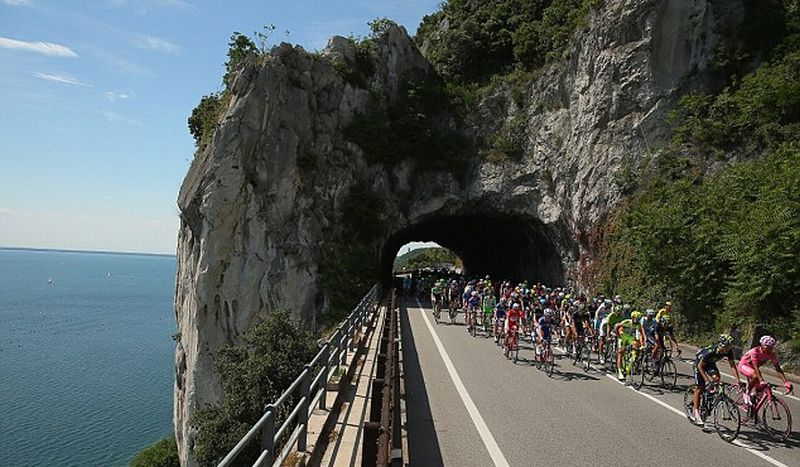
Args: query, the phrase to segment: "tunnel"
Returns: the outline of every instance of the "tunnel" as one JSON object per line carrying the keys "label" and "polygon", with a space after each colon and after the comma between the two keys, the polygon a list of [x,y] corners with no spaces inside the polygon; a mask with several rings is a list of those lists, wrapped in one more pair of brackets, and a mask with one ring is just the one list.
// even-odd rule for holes
{"label": "tunnel", "polygon": [[563,263],[552,240],[553,235],[543,223],[533,218],[493,213],[437,216],[430,217],[400,230],[389,237],[382,248],[381,261],[382,283],[387,284],[391,279],[393,262],[400,248],[411,241],[434,242],[450,250],[462,259],[465,275],[489,275],[494,278],[516,281],[528,280],[556,286],[564,283]]}

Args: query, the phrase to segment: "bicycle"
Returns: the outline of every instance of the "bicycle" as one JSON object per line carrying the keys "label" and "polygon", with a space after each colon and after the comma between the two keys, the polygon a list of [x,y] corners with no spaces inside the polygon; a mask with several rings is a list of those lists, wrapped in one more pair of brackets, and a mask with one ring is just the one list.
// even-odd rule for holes
{"label": "bicycle", "polygon": [[453,325],[455,324],[455,319],[457,315],[458,311],[460,307],[457,299],[451,299],[448,304],[449,316],[450,320],[450,324]]}
{"label": "bicycle", "polygon": [[469,331],[472,337],[475,337],[477,332],[477,310],[471,309],[468,312],[468,321]]}
{"label": "bicycle", "polygon": [[583,368],[584,372],[588,372],[591,368],[592,362],[591,354],[592,356],[592,349],[597,347],[596,338],[597,337],[593,336],[585,335],[581,340],[581,349],[578,353],[579,356],[576,362],[579,361],[583,362]]}
{"label": "bicycle", "polygon": [[505,339],[504,348],[504,357],[512,359],[513,363],[517,363],[519,355],[518,335],[518,331],[515,327],[514,329],[510,329]]}
{"label": "bicycle", "polygon": [[545,371],[548,377],[552,377],[555,364],[555,356],[552,350],[552,345],[550,341],[544,341],[541,343],[537,343],[535,354],[536,365],[538,369]]}
{"label": "bicycle", "polygon": [[648,346],[645,351],[643,366],[643,370],[649,382],[654,382],[656,377],[660,378],[661,384],[664,388],[670,390],[674,389],[677,383],[677,369],[675,363],[671,360],[672,349],[661,349],[659,359],[653,361],[652,356],[652,347]]}
{"label": "bicycle", "polygon": [[627,379],[631,383],[635,389],[639,390],[644,383],[643,359],[639,350],[628,344],[625,349],[623,356],[623,369]]}
{"label": "bicycle", "polygon": [[492,315],[484,312],[483,317],[483,329],[484,337],[487,338],[491,337],[493,333],[492,325],[493,325],[492,321],[493,321]]}
{"label": "bicycle", "polygon": [[788,406],[783,399],[773,393],[773,388],[778,388],[774,384],[762,382],[757,388],[755,399],[758,402],[747,404],[744,397],[746,389],[736,388],[734,400],[744,419],[744,423],[751,423],[758,429],[767,433],[777,442],[784,442],[792,434],[792,422],[791,413]]}
{"label": "bicycle", "polygon": [[434,300],[433,303],[433,314],[437,325],[439,324],[441,315],[441,304],[438,300]]}
{"label": "bicycle", "polygon": [[[741,416],[736,404],[727,393],[726,387],[731,385],[711,382],[703,389],[699,407],[703,420],[713,415],[713,425],[720,438],[729,443],[734,441],[739,435],[741,424]],[[694,389],[698,386],[692,385],[685,390],[683,403],[685,413],[690,422],[695,423],[693,398]]]}

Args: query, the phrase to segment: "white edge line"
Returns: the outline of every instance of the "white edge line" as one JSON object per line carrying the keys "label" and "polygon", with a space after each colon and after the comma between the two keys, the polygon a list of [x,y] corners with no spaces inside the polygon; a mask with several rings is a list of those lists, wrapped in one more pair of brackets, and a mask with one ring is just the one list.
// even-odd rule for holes
{"label": "white edge line", "polygon": [[438,337],[424,309],[421,305],[418,299],[416,299],[418,307],[422,312],[422,316],[432,336],[434,341],[460,397],[466,408],[481,438],[493,461],[495,466],[500,467],[510,467],[506,459],[500,449],[473,401],[466,389],[451,360]]}
{"label": "white edge line", "polygon": [[[682,417],[686,417],[684,413],[672,406],[658,399],[651,395],[638,391],[634,388],[626,385],[615,377],[607,373],[606,376],[613,381],[623,386],[640,395],[645,397]],[[739,446],[749,452],[778,467],[789,467],[789,466],[755,449],[749,447],[744,443],[736,439],[732,444]]]}

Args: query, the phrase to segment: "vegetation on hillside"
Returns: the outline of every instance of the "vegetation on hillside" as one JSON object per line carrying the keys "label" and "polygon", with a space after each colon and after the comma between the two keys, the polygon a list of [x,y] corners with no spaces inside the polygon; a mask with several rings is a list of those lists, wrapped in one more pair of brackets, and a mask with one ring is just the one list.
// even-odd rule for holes
{"label": "vegetation on hillside", "polygon": [[174,437],[170,436],[162,439],[156,443],[142,450],[131,460],[130,467],[180,467],[176,441]]}
{"label": "vegetation on hillside", "polygon": [[[246,331],[240,345],[223,347],[217,354],[215,361],[224,391],[224,399],[220,405],[209,405],[198,410],[193,422],[198,431],[194,452],[201,465],[215,466],[262,416],[266,405],[275,401],[303,370],[305,364],[309,362],[317,352],[316,340],[291,319],[287,312],[271,311],[265,315],[261,321]],[[259,443],[255,442],[238,459],[240,465],[249,465],[254,462],[259,451]],[[292,405],[291,399],[279,409],[276,426],[280,426]]]}
{"label": "vegetation on hillside", "polygon": [[[599,288],[622,293],[649,303],[670,298],[675,301],[688,332],[696,335],[735,328],[748,332],[752,324],[760,323],[781,339],[789,341],[794,352],[800,352],[800,162],[800,18],[796,0],[768,3],[781,6],[782,16],[773,24],[783,24],[784,37],[761,54],[768,58],[757,70],[732,77],[730,84],[715,95],[695,94],[684,97],[680,108],[673,116],[675,145],[642,177],[642,187],[613,215],[603,234]],[[718,160],[741,160],[714,172],[708,168]]]}
{"label": "vegetation on hillside", "polygon": [[447,249],[436,247],[430,248],[421,248],[414,250],[408,252],[395,258],[393,269],[396,272],[407,270],[430,268],[439,268],[445,266],[459,266],[460,260],[454,253]]}
{"label": "vegetation on hillside", "polygon": [[445,80],[463,83],[488,81],[493,75],[507,73],[516,68],[535,69],[552,60],[561,58],[570,42],[576,28],[585,23],[586,14],[594,7],[601,4],[602,0],[450,0],[443,3],[440,11],[424,17],[416,36],[417,43],[424,47],[424,54]]}

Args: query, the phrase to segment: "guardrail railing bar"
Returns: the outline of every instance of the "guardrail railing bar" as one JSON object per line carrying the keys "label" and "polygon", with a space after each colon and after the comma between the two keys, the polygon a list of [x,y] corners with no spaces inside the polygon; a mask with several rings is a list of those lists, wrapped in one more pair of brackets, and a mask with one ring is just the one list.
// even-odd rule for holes
{"label": "guardrail railing bar", "polygon": [[[275,446],[290,424],[296,418],[297,426],[272,465],[280,465],[297,442],[297,451],[305,451],[307,447],[307,424],[310,410],[318,406],[325,409],[327,402],[327,384],[330,379],[346,362],[348,351],[353,349],[355,334],[360,331],[370,310],[377,304],[379,286],[375,285],[361,300],[348,317],[342,322],[334,333],[322,346],[310,363],[306,365],[301,373],[276,401],[265,408],[265,413],[248,432],[220,462],[217,467],[227,467],[253,439],[257,432],[261,432],[261,445],[262,451],[254,466],[269,465],[273,458]],[[276,433],[275,428],[277,409],[299,388],[301,397],[292,411]],[[311,375],[312,368],[321,362],[323,367],[312,380]],[[335,369],[331,365],[332,360],[336,362]],[[313,391],[314,396],[312,401],[311,395]],[[331,351],[332,345],[336,350]]]}

